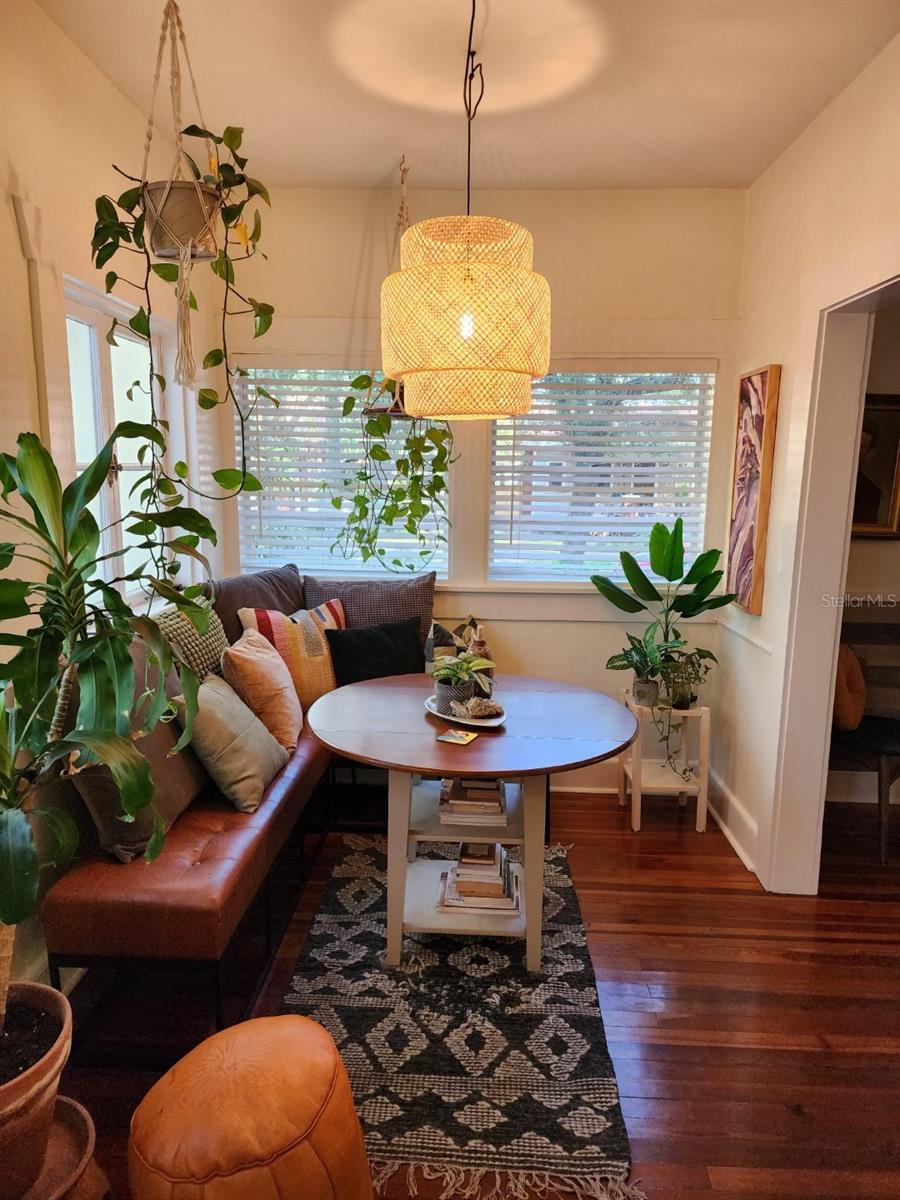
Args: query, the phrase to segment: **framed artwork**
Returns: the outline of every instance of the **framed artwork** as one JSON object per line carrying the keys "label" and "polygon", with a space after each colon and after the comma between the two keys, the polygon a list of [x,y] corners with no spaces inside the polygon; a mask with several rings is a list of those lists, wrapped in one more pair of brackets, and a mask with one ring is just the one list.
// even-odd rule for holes
{"label": "framed artwork", "polygon": [[852,536],[856,538],[900,538],[900,395],[870,393],[866,395],[854,498]]}
{"label": "framed artwork", "polygon": [[740,380],[729,532],[727,590],[736,594],[738,604],[751,614],[761,615],[762,609],[766,548],[781,367],[777,364],[772,364],[742,376]]}

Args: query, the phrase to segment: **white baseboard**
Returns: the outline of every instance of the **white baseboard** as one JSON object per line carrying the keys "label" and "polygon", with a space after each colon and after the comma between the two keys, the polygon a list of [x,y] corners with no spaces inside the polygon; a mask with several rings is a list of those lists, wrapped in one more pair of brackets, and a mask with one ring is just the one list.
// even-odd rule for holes
{"label": "white baseboard", "polygon": [[617,788],[613,786],[574,786],[568,785],[558,786],[551,783],[551,793],[560,794],[617,795]]}
{"label": "white baseboard", "polygon": [[[877,775],[873,772],[863,772],[832,770],[828,774],[826,802],[835,802],[869,804],[877,804]],[[900,781],[896,781],[891,790],[891,804],[900,804]]]}
{"label": "white baseboard", "polygon": [[730,844],[747,869],[755,873],[755,861],[757,853],[758,833],[758,824],[741,802],[716,772],[710,769],[710,782],[709,809]]}

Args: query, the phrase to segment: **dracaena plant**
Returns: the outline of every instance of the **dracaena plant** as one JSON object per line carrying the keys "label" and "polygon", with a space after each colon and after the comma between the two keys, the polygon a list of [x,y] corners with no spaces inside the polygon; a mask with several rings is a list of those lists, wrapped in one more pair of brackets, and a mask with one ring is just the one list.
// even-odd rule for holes
{"label": "dracaena plant", "polygon": [[[163,683],[173,664],[173,652],[153,618],[128,604],[116,586],[127,580],[129,595],[137,588],[149,597],[159,593],[174,603],[201,633],[210,620],[199,583],[178,591],[170,581],[185,554],[209,567],[198,545],[202,537],[214,543],[217,535],[207,517],[183,502],[160,508],[145,505],[120,519],[137,529],[146,560],[123,576],[117,567],[124,550],[104,551],[102,531],[92,511],[109,475],[117,442],[128,439],[165,452],[164,435],[154,424],[120,423],[91,465],[64,487],[50,453],[33,432],[20,434],[15,454],[0,454],[0,529],[14,540],[0,542],[0,644],[6,661],[0,663],[0,687],[6,694],[0,713],[0,1030],[3,1019],[14,928],[37,909],[41,868],[35,826],[45,825],[54,864],[68,860],[77,849],[77,829],[66,811],[42,803],[43,784],[63,774],[107,765],[118,785],[125,821],[152,802],[153,784],[148,763],[132,740],[175,714]],[[185,703],[184,730],[177,747],[187,744],[196,707],[198,678],[185,664],[179,664]],[[147,644],[146,677],[137,681],[129,646],[137,635]],[[165,830],[159,818],[145,856],[151,861],[160,851]]]}
{"label": "dracaena plant", "polygon": [[[448,516],[447,505],[449,467],[452,460],[453,436],[449,423],[408,417],[394,404],[398,387],[394,380],[365,374],[356,377],[343,404],[343,416],[358,421],[362,456],[361,466],[348,464],[342,490],[334,490],[326,480],[321,486],[330,492],[332,506],[345,514],[344,524],[330,551],[360,558],[396,572],[421,570],[431,562],[441,545],[447,541]],[[414,550],[409,554],[397,549],[397,536],[401,531],[410,537]]]}
{"label": "dracaena plant", "polygon": [[[158,447],[151,443],[147,452],[147,475],[141,483],[163,507],[182,494],[218,499],[260,489],[262,484],[247,470],[246,427],[260,402],[279,403],[264,387],[256,386],[249,403],[239,403],[234,382],[249,373],[233,361],[229,346],[229,318],[252,316],[254,338],[264,335],[273,323],[274,306],[244,294],[236,285],[236,265],[258,254],[263,229],[259,201],[271,204],[266,186],[246,173],[247,157],[242,154],[243,128],[229,125],[220,135],[191,124],[182,133],[213,149],[205,171],[186,150],[183,155],[196,180],[214,189],[218,200],[217,255],[208,262],[212,272],[222,283],[217,307],[218,343],[207,351],[202,361],[204,369],[224,369],[224,388],[202,387],[197,393],[197,403],[204,411],[230,405],[237,423],[237,459],[235,467],[225,467],[213,472],[213,478],[221,491],[209,492],[205,481],[194,482],[184,461],[168,464]],[[159,280],[178,289],[181,267],[173,261],[154,262],[145,227],[145,183],[115,167],[132,185],[117,197],[102,195],[95,201],[96,221],[92,242],[93,264],[101,270],[115,258],[118,269],[105,272],[106,293],[124,288],[127,299],[138,293],[141,302],[138,311],[127,323],[132,333],[148,344],[151,358],[150,379],[134,381],[129,393],[140,390],[149,397],[154,425],[159,423],[155,404],[168,383],[153,362],[151,327],[153,290]],[[114,318],[106,339],[114,344],[119,320]],[[136,279],[122,273],[134,262]],[[192,292],[189,297],[190,308],[199,307]]]}

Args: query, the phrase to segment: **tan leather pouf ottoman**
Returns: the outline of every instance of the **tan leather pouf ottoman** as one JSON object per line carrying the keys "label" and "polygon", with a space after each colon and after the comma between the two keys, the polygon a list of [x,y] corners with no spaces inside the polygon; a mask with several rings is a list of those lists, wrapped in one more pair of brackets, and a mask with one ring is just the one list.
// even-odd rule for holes
{"label": "tan leather pouf ottoman", "polygon": [[370,1171],[346,1073],[331,1036],[319,1024],[297,1015],[251,1020],[215,1034],[182,1059],[154,1085],[133,1115],[129,1145],[129,1169],[133,1200],[370,1200],[372,1193]]}

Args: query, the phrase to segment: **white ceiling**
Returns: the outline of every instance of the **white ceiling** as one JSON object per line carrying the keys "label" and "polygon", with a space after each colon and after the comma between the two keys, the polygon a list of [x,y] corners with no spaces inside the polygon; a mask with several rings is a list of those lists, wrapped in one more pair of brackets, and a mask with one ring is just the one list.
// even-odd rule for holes
{"label": "white ceiling", "polygon": [[[473,127],[473,188],[743,187],[755,178],[900,29],[900,0],[480,0],[477,41],[486,81],[484,103]],[[412,168],[411,187],[458,187],[464,180],[465,123],[460,102],[470,0],[180,0],[207,121],[215,128],[241,123],[254,174],[274,187],[389,187],[401,151]],[[50,17],[137,106],[147,109],[163,0],[37,0]]]}

